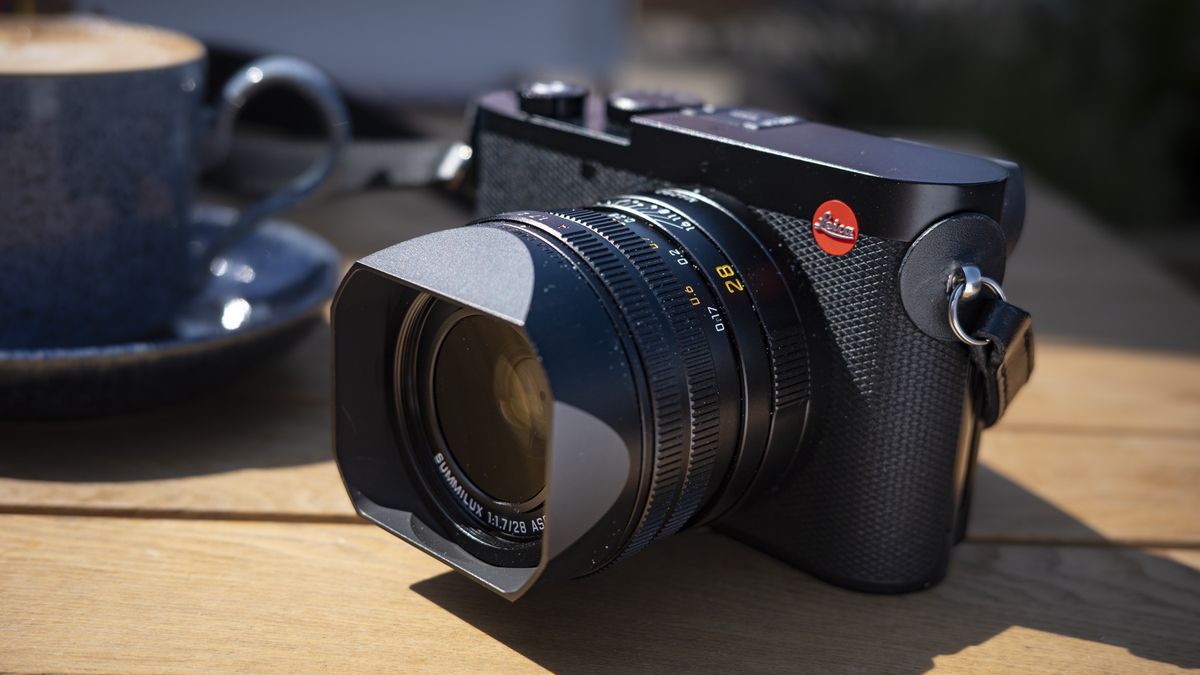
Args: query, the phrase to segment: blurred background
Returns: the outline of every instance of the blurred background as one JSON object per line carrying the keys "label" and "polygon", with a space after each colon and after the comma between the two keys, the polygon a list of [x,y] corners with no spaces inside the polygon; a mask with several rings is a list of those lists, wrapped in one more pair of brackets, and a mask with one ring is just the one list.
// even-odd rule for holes
{"label": "blurred background", "polygon": [[[600,88],[639,86],[687,90],[715,103],[736,103],[798,113],[830,123],[998,153],[1021,162],[1029,173],[1066,196],[1120,236],[1149,252],[1177,277],[1200,289],[1200,39],[1200,4],[1194,0],[924,0],[913,2],[894,0],[745,0],[735,3],[712,0],[526,0],[507,2],[416,0],[344,0],[334,5],[313,0],[276,0],[167,3],[150,0],[62,0],[61,6],[181,29],[202,39],[214,50],[213,81],[218,81],[249,56],[280,51],[306,57],[331,72],[351,99],[360,138],[414,138],[462,134],[462,109],[477,92],[535,77],[555,76],[581,80]],[[266,99],[248,112],[273,132],[303,136],[307,129],[302,106]]]}

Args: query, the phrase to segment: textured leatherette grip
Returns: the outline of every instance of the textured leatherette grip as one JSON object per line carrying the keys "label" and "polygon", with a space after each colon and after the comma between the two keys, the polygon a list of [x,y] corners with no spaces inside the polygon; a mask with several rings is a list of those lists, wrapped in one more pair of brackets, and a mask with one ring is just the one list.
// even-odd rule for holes
{"label": "textured leatherette grip", "polygon": [[[815,432],[801,461],[769,491],[759,494],[717,524],[718,528],[828,581],[859,590],[898,592],[930,586],[944,576],[955,529],[958,488],[974,419],[964,417],[968,380],[968,357],[963,345],[930,339],[913,325],[900,303],[898,271],[907,243],[862,236],[848,255],[831,257],[815,245],[808,221],[755,208],[756,215],[785,238],[792,259],[778,264],[791,264],[811,285],[823,316],[805,320],[818,333],[828,360],[821,379],[812,381]],[[578,206],[609,196],[655,187],[651,179],[486,132],[480,134],[478,207],[481,215],[517,209]]]}
{"label": "textured leatherette grip", "polygon": [[826,580],[863,591],[898,592],[930,586],[944,576],[954,532],[959,454],[972,425],[963,416],[968,383],[968,359],[963,345],[930,339],[913,325],[901,305],[897,272],[907,244],[863,235],[846,256],[829,256],[815,244],[808,221],[756,208],[757,215],[783,236],[802,275],[809,280],[824,315],[816,322],[830,359],[823,381],[814,383],[817,427],[806,464],[769,494],[760,495],[725,521],[723,528]]}

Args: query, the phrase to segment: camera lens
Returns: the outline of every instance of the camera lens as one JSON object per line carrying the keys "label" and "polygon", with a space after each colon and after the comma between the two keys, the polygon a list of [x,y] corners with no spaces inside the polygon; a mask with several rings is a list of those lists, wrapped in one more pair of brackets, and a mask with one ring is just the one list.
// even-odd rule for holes
{"label": "camera lens", "polygon": [[513,504],[523,504],[538,497],[545,485],[545,468],[550,416],[549,386],[537,357],[528,341],[510,324],[479,314],[470,314],[455,321],[440,342],[432,374],[434,411],[449,457],[468,481],[493,500]]}
{"label": "camera lens", "polygon": [[521,566],[537,564],[536,540],[541,533],[553,396],[535,348],[521,331],[509,323],[461,305],[423,294],[414,302],[395,344],[394,401],[409,460],[435,503],[466,543],[494,563]]}
{"label": "camera lens", "polygon": [[[754,216],[720,195],[664,188],[653,193],[614,197],[589,207],[500,214],[415,246],[401,245],[406,271],[420,267],[422,278],[392,302],[398,316],[394,357],[395,431],[413,491],[396,498],[460,551],[451,560],[478,578],[514,579],[496,569],[532,569],[555,557],[575,576],[595,572],[687,527],[711,522],[738,505],[757,484],[776,478],[798,456],[809,406],[809,360],[800,314],[784,276],[747,224]],[[425,544],[427,551],[449,551],[444,543]],[[400,535],[419,542],[422,534]]]}

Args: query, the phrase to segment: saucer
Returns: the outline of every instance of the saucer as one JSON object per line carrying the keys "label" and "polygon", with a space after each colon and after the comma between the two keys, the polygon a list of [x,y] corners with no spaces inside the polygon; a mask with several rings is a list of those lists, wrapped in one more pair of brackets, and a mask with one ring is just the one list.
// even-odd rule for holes
{"label": "saucer", "polygon": [[[251,367],[283,354],[321,321],[324,305],[331,297],[339,278],[340,258],[337,251],[323,239],[292,224],[272,219],[263,224],[212,263],[203,289],[182,307],[163,333],[138,341],[100,346],[42,349],[0,350],[0,418],[38,418],[104,415],[141,409],[181,399],[231,381]],[[235,221],[236,210],[212,205],[197,205],[192,211],[197,238],[214,237]]]}

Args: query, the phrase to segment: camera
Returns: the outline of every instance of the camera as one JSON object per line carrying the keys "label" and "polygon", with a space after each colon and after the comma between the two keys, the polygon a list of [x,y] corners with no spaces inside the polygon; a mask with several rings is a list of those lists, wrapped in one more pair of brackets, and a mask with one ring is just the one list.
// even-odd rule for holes
{"label": "camera", "polygon": [[965,533],[981,418],[979,389],[968,348],[954,333],[959,310],[968,323],[978,303],[949,304],[967,266],[997,284],[1023,225],[1024,197],[1021,173],[1013,164],[897,139],[883,138],[756,109],[714,106],[671,92],[618,92],[603,98],[571,83],[545,82],[483,95],[472,110],[469,177],[481,217],[469,225],[416,238],[365,257],[349,269],[332,305],[335,455],[348,493],[362,516],[511,600],[542,579],[581,577],[599,572],[681,529],[710,525],[827,581],[867,592],[904,592],[933,585],[946,574],[951,548]]}

